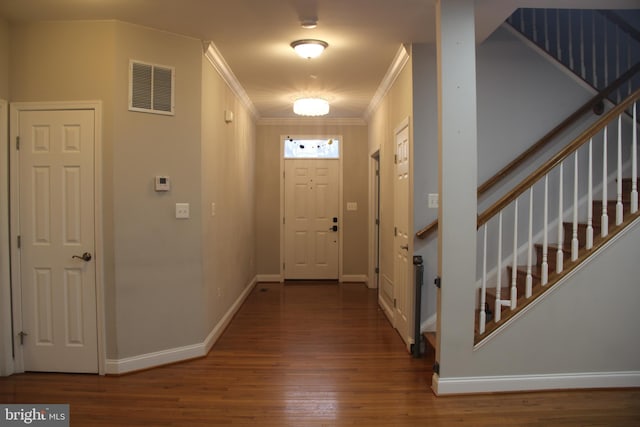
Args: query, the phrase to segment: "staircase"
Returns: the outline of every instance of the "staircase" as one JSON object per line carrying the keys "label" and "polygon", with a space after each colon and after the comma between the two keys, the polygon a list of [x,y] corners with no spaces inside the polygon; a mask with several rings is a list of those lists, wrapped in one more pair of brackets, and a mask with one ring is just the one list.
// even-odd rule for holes
{"label": "staircase", "polygon": [[[517,296],[516,309],[511,310],[509,305],[497,304],[497,288],[488,289],[484,306],[486,323],[482,333],[480,323],[482,309],[477,310],[475,330],[476,334],[475,340],[476,344],[493,333],[500,325],[504,324],[554,285],[597,250],[640,216],[640,212],[631,213],[632,178],[624,178],[622,182],[623,199],[622,197],[624,219],[621,224],[610,227],[609,234],[605,237],[601,236],[602,206],[602,200],[596,200],[592,201],[593,212],[597,212],[592,221],[593,243],[591,247],[587,249],[587,237],[589,226],[586,222],[578,223],[577,231],[578,247],[576,260],[572,260],[573,222],[563,222],[563,230],[564,238],[562,246],[554,245],[549,245],[547,255],[548,280],[546,285],[542,286],[543,266],[545,257],[543,243],[534,243],[536,259],[531,271],[532,286],[530,298],[525,295],[527,279],[529,273],[527,265],[519,265],[515,270],[515,276]],[[607,200],[607,212],[616,212],[617,200]],[[562,250],[562,269],[558,272],[558,259],[557,252]],[[514,266],[506,266],[507,277],[514,277]],[[502,287],[500,295],[510,295],[510,287]],[[500,307],[500,321],[495,321],[494,309]]]}
{"label": "staircase", "polygon": [[[479,216],[478,231],[479,263],[482,267],[475,320],[475,343],[479,344],[524,310],[638,218],[637,173],[637,117],[636,104],[640,95],[640,82],[634,77],[640,64],[640,34],[617,15],[604,11],[520,9],[506,21],[515,29],[590,85],[616,106],[519,185]],[[603,107],[597,114],[605,112]]]}
{"label": "staircase", "polygon": [[[637,105],[640,95],[639,89],[605,115],[579,137],[479,217],[478,239],[482,246],[481,256],[482,273],[476,320],[475,342],[479,343],[538,298],[640,216],[638,208],[637,173],[638,158]],[[632,106],[632,119],[628,119],[626,110]],[[609,199],[608,194],[614,194],[616,199]],[[526,258],[525,266],[519,262]],[[622,178],[627,172],[630,178]]]}
{"label": "staircase", "polygon": [[[554,141],[558,134],[580,117],[592,110],[601,117],[575,139],[479,216],[477,241],[479,274],[474,342],[477,346],[496,333],[552,288],[560,284],[575,269],[590,258],[640,216],[638,209],[638,110],[637,105],[640,100],[640,33],[618,16],[604,11],[588,11],[519,9],[507,21],[514,29],[568,68],[599,92],[596,96],[478,189],[478,197],[484,197],[493,186],[519,167],[543,147]],[[437,229],[437,220],[415,234],[419,238],[425,238]],[[424,332],[423,337],[430,347],[437,348],[435,332]],[[598,106],[606,97],[614,107]]]}

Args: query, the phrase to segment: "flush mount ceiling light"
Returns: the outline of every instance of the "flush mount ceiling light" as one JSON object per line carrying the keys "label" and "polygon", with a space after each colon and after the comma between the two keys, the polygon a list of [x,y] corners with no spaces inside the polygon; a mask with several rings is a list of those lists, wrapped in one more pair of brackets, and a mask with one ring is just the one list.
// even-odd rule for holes
{"label": "flush mount ceiling light", "polygon": [[328,114],[330,109],[329,103],[327,100],[320,98],[300,98],[294,101],[293,110],[295,114],[305,116],[323,116]]}
{"label": "flush mount ceiling light", "polygon": [[303,40],[298,40],[291,43],[291,46],[300,57],[310,59],[315,58],[322,54],[323,51],[328,47],[328,43],[321,40],[309,39],[305,39]]}

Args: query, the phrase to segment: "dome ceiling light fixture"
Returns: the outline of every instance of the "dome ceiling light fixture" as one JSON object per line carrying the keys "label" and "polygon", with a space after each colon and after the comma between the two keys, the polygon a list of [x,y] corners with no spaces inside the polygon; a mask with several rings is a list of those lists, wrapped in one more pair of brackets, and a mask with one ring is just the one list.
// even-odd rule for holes
{"label": "dome ceiling light fixture", "polygon": [[303,116],[323,116],[328,114],[330,110],[329,102],[322,98],[300,98],[295,100],[293,106],[293,110],[295,114]]}
{"label": "dome ceiling light fixture", "polygon": [[308,59],[316,58],[322,54],[324,50],[328,47],[328,43],[321,40],[311,39],[304,39],[302,40],[298,40],[291,43],[291,46],[300,57]]}

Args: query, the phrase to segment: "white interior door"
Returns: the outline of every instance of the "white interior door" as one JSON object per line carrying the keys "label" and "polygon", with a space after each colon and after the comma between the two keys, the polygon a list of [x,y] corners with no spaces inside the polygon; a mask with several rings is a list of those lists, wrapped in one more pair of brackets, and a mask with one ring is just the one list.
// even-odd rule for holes
{"label": "white interior door", "polygon": [[410,315],[412,308],[411,279],[412,263],[409,251],[409,236],[413,234],[409,228],[409,162],[410,158],[409,127],[405,126],[396,132],[395,140],[396,156],[394,194],[395,201],[394,206],[395,235],[394,242],[394,283],[395,327],[408,345],[412,343]]}
{"label": "white interior door", "polygon": [[286,159],[285,164],[285,231],[285,279],[338,279],[339,269],[339,195],[339,160],[329,159]]}
{"label": "white interior door", "polygon": [[20,264],[22,330],[24,371],[80,372],[98,373],[95,262],[92,258],[95,250],[94,219],[94,179],[95,119],[93,110],[21,111],[18,118],[20,143],[18,172],[19,200]]}

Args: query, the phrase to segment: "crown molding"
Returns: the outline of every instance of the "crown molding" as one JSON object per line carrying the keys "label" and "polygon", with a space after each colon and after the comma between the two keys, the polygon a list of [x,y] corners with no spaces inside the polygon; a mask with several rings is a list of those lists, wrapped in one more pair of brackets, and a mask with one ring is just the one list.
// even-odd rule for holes
{"label": "crown molding", "polygon": [[319,118],[321,117],[313,118],[302,117],[300,118],[262,118],[257,120],[257,125],[277,126],[281,125],[288,126],[366,126],[367,122],[361,118]]}
{"label": "crown molding", "polygon": [[259,120],[260,116],[257,110],[246,92],[213,42],[208,41],[203,43],[205,56],[210,62],[225,82],[231,88],[234,93],[241,101],[248,110],[255,120]]}
{"label": "crown molding", "polygon": [[401,45],[398,50],[394,59],[386,73],[364,114],[364,120],[368,121],[373,113],[377,108],[387,93],[394,83],[408,61],[410,57],[408,50],[404,45]]}

